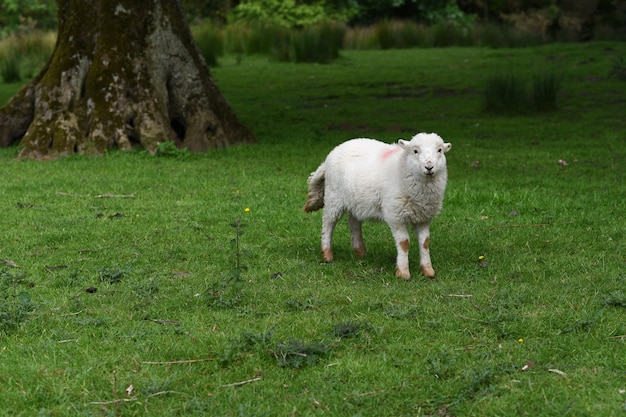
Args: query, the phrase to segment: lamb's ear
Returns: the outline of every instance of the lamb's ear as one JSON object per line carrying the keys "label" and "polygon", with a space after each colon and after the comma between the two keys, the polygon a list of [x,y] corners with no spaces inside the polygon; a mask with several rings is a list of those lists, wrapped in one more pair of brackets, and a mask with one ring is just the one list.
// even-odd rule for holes
{"label": "lamb's ear", "polygon": [[399,139],[398,142],[399,146],[404,150],[408,150],[409,148],[409,142],[405,140],[401,139]]}
{"label": "lamb's ear", "polygon": [[444,153],[448,152],[451,149],[452,145],[451,143],[444,143],[443,148]]}

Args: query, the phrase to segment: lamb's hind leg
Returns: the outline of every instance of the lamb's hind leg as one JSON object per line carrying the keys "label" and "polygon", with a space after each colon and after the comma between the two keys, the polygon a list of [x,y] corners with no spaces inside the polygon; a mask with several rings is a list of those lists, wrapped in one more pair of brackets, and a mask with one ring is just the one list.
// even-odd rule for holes
{"label": "lamb's hind leg", "polygon": [[366,251],[362,234],[362,223],[349,212],[348,221],[351,233],[351,240],[352,248],[355,253],[358,257],[362,257],[366,255]]}
{"label": "lamb's hind leg", "polygon": [[433,278],[435,276],[435,272],[432,266],[429,250],[430,236],[429,227],[429,223],[424,224],[419,224],[415,226],[415,232],[417,235],[419,244],[420,260],[420,266],[422,273],[425,277]]}
{"label": "lamb's hind leg", "polygon": [[330,262],[333,260],[332,243],[332,236],[336,225],[343,213],[343,211],[334,209],[327,204],[323,211],[322,222],[321,245],[323,258],[325,262]]}
{"label": "lamb's hind leg", "polygon": [[408,255],[410,244],[409,235],[407,227],[405,224],[389,224],[395,241],[397,251],[396,272],[396,276],[405,280],[410,280],[410,275]]}

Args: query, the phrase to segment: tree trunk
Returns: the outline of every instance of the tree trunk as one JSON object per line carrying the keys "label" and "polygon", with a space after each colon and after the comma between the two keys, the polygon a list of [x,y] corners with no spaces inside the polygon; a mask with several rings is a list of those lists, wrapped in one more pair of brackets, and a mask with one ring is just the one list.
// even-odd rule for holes
{"label": "tree trunk", "polygon": [[52,56],[41,72],[0,110],[0,146],[8,146],[20,140],[20,157],[52,158],[74,153],[100,154],[111,148],[128,149],[140,146],[153,153],[162,142],[172,141],[178,146],[197,151],[239,143],[253,142],[255,138],[249,129],[240,122],[213,82],[211,75],[192,38],[179,0],[57,0],[59,13],[58,39]]}

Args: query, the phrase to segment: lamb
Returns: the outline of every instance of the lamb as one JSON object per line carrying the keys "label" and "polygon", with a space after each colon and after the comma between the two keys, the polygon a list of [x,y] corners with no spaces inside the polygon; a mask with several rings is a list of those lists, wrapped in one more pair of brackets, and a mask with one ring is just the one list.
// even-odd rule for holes
{"label": "lamb", "polygon": [[332,236],[337,222],[347,212],[353,250],[358,257],[366,254],[362,233],[362,222],[368,220],[383,220],[390,226],[397,249],[396,276],[406,280],[410,279],[408,255],[409,247],[408,224],[413,227],[419,241],[420,264],[422,275],[431,278],[435,276],[430,257],[429,247],[430,239],[430,223],[441,209],[447,181],[447,170],[445,153],[451,149],[451,143],[445,143],[441,137],[434,133],[418,133],[409,141],[400,139],[396,145],[365,138],[353,139],[339,145],[330,152],[326,159],[308,178],[308,194],[304,212],[311,212],[324,208],[322,219],[321,246],[324,262],[333,261]]}

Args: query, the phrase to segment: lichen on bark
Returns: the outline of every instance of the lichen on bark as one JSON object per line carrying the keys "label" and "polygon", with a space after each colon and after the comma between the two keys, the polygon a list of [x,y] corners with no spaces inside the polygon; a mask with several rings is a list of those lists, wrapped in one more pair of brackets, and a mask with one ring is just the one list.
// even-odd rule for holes
{"label": "lichen on bark", "polygon": [[255,140],[250,130],[239,121],[213,81],[209,70],[196,48],[178,1],[154,0],[101,0],[90,2],[59,0],[59,30],[57,44],[50,60],[37,76],[16,95],[0,112],[0,146],[7,146],[20,140],[20,157],[51,158],[74,153],[102,153],[111,148],[128,149],[140,146],[153,153],[162,142],[171,141],[192,151],[200,151],[232,144],[251,142]]}

